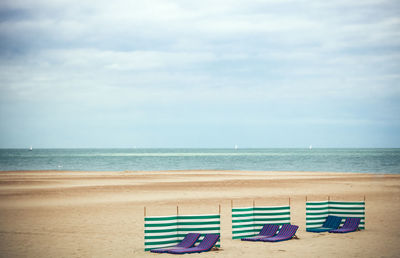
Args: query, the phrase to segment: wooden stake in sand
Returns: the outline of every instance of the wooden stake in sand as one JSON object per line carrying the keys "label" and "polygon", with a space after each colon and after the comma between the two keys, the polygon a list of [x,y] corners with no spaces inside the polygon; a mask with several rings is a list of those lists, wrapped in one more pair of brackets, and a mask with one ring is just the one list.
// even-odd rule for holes
{"label": "wooden stake in sand", "polygon": [[146,207],[144,205],[144,217],[146,217]]}
{"label": "wooden stake in sand", "polygon": [[291,203],[290,197],[288,199],[289,207]]}
{"label": "wooden stake in sand", "polygon": [[233,200],[231,200],[231,210],[233,207]]}
{"label": "wooden stake in sand", "polygon": [[177,204],[176,211],[178,217],[179,215],[179,208]]}
{"label": "wooden stake in sand", "polygon": [[219,216],[221,213],[221,204],[219,204]]}
{"label": "wooden stake in sand", "polygon": [[305,199],[307,203],[308,199],[307,194],[305,198]]}

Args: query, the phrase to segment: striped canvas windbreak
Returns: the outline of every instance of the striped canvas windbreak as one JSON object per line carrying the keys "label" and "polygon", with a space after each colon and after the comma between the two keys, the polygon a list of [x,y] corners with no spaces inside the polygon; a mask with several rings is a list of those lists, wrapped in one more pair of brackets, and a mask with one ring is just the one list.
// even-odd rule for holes
{"label": "striped canvas windbreak", "polygon": [[[145,252],[153,249],[173,246],[181,242],[187,233],[200,233],[202,234],[198,241],[199,242],[203,239],[205,234],[211,233],[216,234],[220,234],[220,214],[211,214],[209,215],[195,215],[161,216],[157,216],[145,217]],[[220,242],[219,240],[215,246],[220,247]]]}
{"label": "striped canvas windbreak", "polygon": [[[306,204],[306,225],[307,229],[312,228],[321,227],[325,220],[328,215],[338,216],[343,218],[347,217],[357,217],[362,218],[358,229],[365,229],[365,202],[356,202],[334,201],[307,201]],[[344,223],[344,219],[342,219],[341,227]]]}
{"label": "striped canvas windbreak", "polygon": [[290,206],[264,206],[260,207],[250,207],[232,208],[232,238],[235,239],[254,236],[257,235],[265,224],[276,224],[281,225],[290,223]]}

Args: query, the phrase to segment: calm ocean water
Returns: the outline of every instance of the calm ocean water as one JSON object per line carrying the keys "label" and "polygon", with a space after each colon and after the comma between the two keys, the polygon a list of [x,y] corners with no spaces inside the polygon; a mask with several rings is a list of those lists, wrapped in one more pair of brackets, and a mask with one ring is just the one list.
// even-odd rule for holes
{"label": "calm ocean water", "polygon": [[285,171],[319,171],[352,172],[385,173],[400,174],[400,149],[321,149],[315,148],[313,149],[200,149],[35,149],[31,151],[24,149],[0,149],[0,171],[13,170],[67,170],[92,171],[163,170],[211,169],[216,170],[249,170],[260,171],[264,170]]}

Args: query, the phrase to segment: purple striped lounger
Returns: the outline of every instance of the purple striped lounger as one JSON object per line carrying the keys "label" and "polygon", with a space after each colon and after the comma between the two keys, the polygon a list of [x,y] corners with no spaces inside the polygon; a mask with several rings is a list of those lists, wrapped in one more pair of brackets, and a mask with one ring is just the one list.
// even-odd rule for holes
{"label": "purple striped lounger", "polygon": [[347,217],[343,225],[340,229],[332,230],[328,231],[331,233],[346,233],[353,232],[357,230],[361,220],[361,218],[349,217]]}
{"label": "purple striped lounger", "polygon": [[273,224],[265,224],[259,234],[256,236],[243,238],[240,240],[245,241],[257,241],[263,238],[267,237],[271,237],[275,235],[279,228],[279,225]]}
{"label": "purple striped lounger", "polygon": [[220,237],[219,234],[206,234],[204,238],[199,244],[198,246],[190,248],[183,248],[169,251],[168,253],[175,254],[195,253],[198,253],[210,251],[215,244],[216,244]]}
{"label": "purple striped lounger", "polygon": [[176,245],[177,246],[162,248],[154,249],[150,250],[151,252],[158,253],[166,253],[172,250],[175,250],[185,248],[189,248],[193,246],[196,242],[197,241],[201,234],[195,233],[188,233],[181,242]]}
{"label": "purple striped lounger", "polygon": [[292,239],[295,235],[296,231],[297,231],[298,227],[297,225],[285,224],[284,224],[276,235],[272,237],[265,237],[260,239],[259,241],[268,242],[275,242],[288,240]]}

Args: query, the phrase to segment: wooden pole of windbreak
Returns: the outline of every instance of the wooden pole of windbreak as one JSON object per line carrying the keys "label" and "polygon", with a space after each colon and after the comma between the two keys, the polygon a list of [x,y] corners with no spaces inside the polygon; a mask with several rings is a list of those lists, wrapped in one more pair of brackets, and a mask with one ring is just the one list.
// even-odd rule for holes
{"label": "wooden pole of windbreak", "polygon": [[253,200],[253,209],[255,206],[255,200]]}
{"label": "wooden pole of windbreak", "polygon": [[330,196],[328,196],[328,201],[330,201]]}
{"label": "wooden pole of windbreak", "polygon": [[146,207],[144,205],[144,217],[146,217]]}
{"label": "wooden pole of windbreak", "polygon": [[289,207],[291,203],[291,201],[290,196],[288,199]]}
{"label": "wooden pole of windbreak", "polygon": [[365,220],[366,214],[366,197],[364,194],[364,230],[366,226],[365,227],[365,222],[366,218]]}
{"label": "wooden pole of windbreak", "polygon": [[219,215],[221,215],[221,204],[219,204]]}
{"label": "wooden pole of windbreak", "polygon": [[307,203],[308,199],[307,194],[305,198],[305,199]]}
{"label": "wooden pole of windbreak", "polygon": [[233,200],[231,200],[231,210],[233,207]]}
{"label": "wooden pole of windbreak", "polygon": [[178,217],[179,215],[179,206],[177,204],[176,209],[176,213]]}

